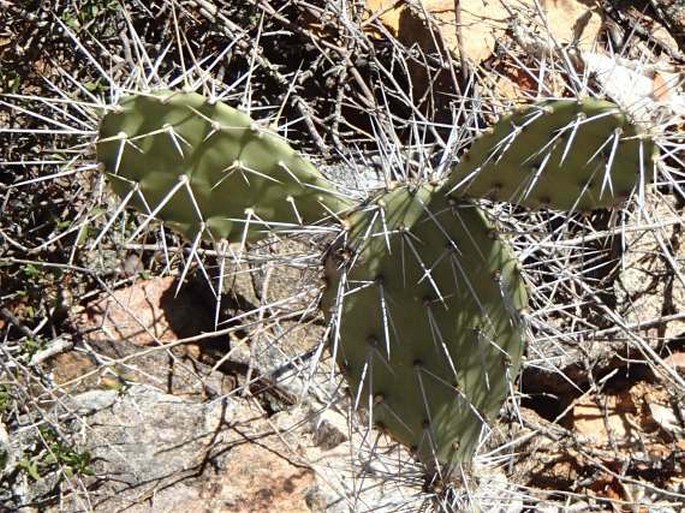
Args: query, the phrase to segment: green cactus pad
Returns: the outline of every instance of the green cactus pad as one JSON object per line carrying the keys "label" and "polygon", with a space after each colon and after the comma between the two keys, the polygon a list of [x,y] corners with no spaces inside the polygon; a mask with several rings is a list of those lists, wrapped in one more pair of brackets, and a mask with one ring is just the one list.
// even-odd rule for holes
{"label": "green cactus pad", "polygon": [[640,179],[644,180],[651,168],[656,146],[649,137],[640,134],[638,129],[614,103],[594,99],[545,101],[519,110],[503,118],[489,131],[480,136],[452,171],[447,186],[452,195],[483,198],[514,203],[529,208],[547,207],[560,210],[589,210],[614,207],[629,196]]}
{"label": "green cactus pad", "polygon": [[255,240],[276,229],[286,229],[317,222],[333,213],[339,213],[349,208],[350,204],[334,192],[334,188],[311,163],[300,156],[282,139],[260,128],[246,115],[218,101],[210,101],[196,93],[163,92],[152,95],[137,95],[124,98],[116,109],[106,114],[101,122],[97,150],[98,159],[102,162],[116,192],[123,198],[136,188],[129,204],[144,213],[153,214],[191,238],[199,235],[232,241]]}
{"label": "green cactus pad", "polygon": [[349,218],[348,248],[335,254],[345,256],[342,263],[331,256],[327,262],[327,288],[321,304],[331,321],[332,349],[349,382],[357,406],[371,410],[373,422],[402,443],[414,449],[418,458],[430,468],[453,469],[457,464],[470,462],[477,445],[482,427],[497,414],[520,367],[525,338],[521,312],[527,304],[527,292],[511,247],[499,239],[479,207],[449,199],[433,187],[425,186],[415,190],[403,187],[389,192]]}

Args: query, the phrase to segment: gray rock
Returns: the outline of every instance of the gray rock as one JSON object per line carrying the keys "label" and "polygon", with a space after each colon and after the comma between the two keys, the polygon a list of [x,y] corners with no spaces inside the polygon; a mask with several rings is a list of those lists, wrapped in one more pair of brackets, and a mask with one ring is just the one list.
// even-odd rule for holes
{"label": "gray rock", "polygon": [[[74,396],[69,405],[82,415],[81,420],[88,425],[79,443],[80,449],[91,452],[94,472],[104,483],[90,494],[95,510],[112,511],[135,504],[144,504],[149,497],[161,495],[160,499],[172,501],[177,494],[188,496],[187,486],[172,486],[186,477],[201,473],[201,468],[212,455],[212,439],[221,423],[230,421],[232,413],[231,402],[198,403],[184,400],[145,385],[135,385],[123,394],[113,391],[90,391]],[[170,491],[173,498],[165,497]]]}
{"label": "gray rock", "polygon": [[341,414],[333,410],[327,409],[312,419],[312,430],[314,437],[314,443],[323,450],[330,450],[349,440],[348,431],[348,424],[346,418]]}
{"label": "gray rock", "polygon": [[15,457],[11,447],[9,435],[2,421],[0,421],[0,477],[10,468],[14,466]]}
{"label": "gray rock", "polygon": [[97,390],[90,390],[74,396],[67,396],[64,401],[66,408],[77,413],[85,415],[92,414],[110,407],[115,403],[121,394],[116,390]]}
{"label": "gray rock", "polygon": [[[133,483],[145,480],[149,481],[162,480],[176,472],[191,469],[199,463],[198,455],[207,443],[203,439],[211,434],[225,415],[220,403],[204,404],[187,401],[175,396],[168,395],[150,387],[136,385],[118,401],[106,402],[112,396],[108,394],[97,399],[102,408],[90,416],[89,425],[98,427],[88,436],[87,446],[92,452],[95,459],[108,462],[107,471],[121,480]],[[93,405],[93,395],[88,392],[77,396],[77,402],[89,402]]]}

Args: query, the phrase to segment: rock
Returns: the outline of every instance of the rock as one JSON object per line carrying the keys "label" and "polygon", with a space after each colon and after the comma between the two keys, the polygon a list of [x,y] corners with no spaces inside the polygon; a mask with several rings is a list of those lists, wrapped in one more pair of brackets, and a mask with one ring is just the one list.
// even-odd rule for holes
{"label": "rock", "polygon": [[[202,349],[209,347],[224,349],[222,355],[230,349],[229,336],[209,336],[198,343],[178,343],[179,339],[212,333],[215,327],[212,307],[207,305],[200,285],[192,281],[183,284],[177,294],[178,280],[173,277],[161,277],[148,280],[139,280],[129,286],[101,296],[90,302],[85,307],[71,312],[71,319],[74,329],[82,333],[87,344],[87,350],[71,351],[57,355],[49,361],[51,371],[56,382],[72,384],[79,389],[99,387],[109,379],[113,386],[127,382],[140,382],[156,387],[167,386],[169,391],[179,395],[202,397],[210,391],[229,392],[223,388],[232,386],[220,372],[208,372],[201,378],[196,361]],[[102,359],[120,360],[122,365],[112,366],[106,371],[96,372]]]}
{"label": "rock", "polygon": [[211,314],[198,306],[201,302],[196,293],[188,287],[182,287],[180,294],[176,295],[178,283],[176,277],[167,277],[141,280],[128,287],[117,290],[89,304],[85,310],[74,317],[74,322],[81,331],[88,333],[89,342],[128,342],[140,347],[152,346],[175,341],[179,338],[200,333],[212,325]]}
{"label": "rock", "polygon": [[67,396],[64,401],[68,409],[81,414],[88,414],[95,413],[101,410],[112,407],[119,397],[119,392],[115,390],[96,390],[90,390],[74,396]]}
{"label": "rock", "polygon": [[[112,391],[90,391],[76,396],[66,404],[80,415],[79,425],[86,424],[83,438],[77,441],[79,450],[91,452],[95,477],[81,477],[87,483],[99,483],[88,495],[95,512],[117,511],[123,508],[132,513],[172,512],[185,513],[217,512],[248,513],[275,511],[308,512],[305,497],[313,483],[313,473],[307,466],[298,463],[296,453],[276,436],[267,419],[252,401],[237,399],[203,403],[190,401],[168,394],[149,386],[136,384],[123,393]],[[81,511],[75,498],[59,510],[70,512]]]}
{"label": "rock", "polygon": [[583,396],[576,400],[571,415],[574,429],[580,436],[584,443],[591,443],[595,446],[601,446],[610,442],[608,440],[628,440],[633,434],[635,422],[630,422],[637,413],[637,409],[628,394],[618,395],[609,395],[602,397],[598,402],[597,398],[589,395]]}
{"label": "rock", "polygon": [[14,466],[15,458],[14,452],[12,449],[10,442],[9,434],[3,422],[0,420],[0,476],[1,478],[6,471]]}
{"label": "rock", "polygon": [[[367,0],[369,12],[380,16],[381,21],[391,29],[398,39],[407,45],[417,44],[426,51],[435,50],[435,42],[442,38],[442,44],[458,58],[463,49],[463,58],[472,63],[480,63],[492,54],[498,40],[502,38],[515,13],[521,16],[530,17],[537,14],[533,0],[519,2],[517,6],[505,6],[502,2],[489,0],[461,0],[458,23],[454,0],[421,0],[419,9],[406,3],[387,0]],[[591,3],[580,0],[541,0],[543,19],[549,38],[560,44],[568,44],[577,39],[581,49],[592,49],[601,28],[601,16],[591,8]],[[461,31],[462,49],[456,35]]]}
{"label": "rock", "polygon": [[158,486],[180,472],[185,472],[200,464],[211,434],[222,422],[231,420],[231,405],[195,403],[167,394],[148,386],[134,385],[118,400],[110,401],[117,391],[93,391],[78,395],[73,399],[76,405],[93,408],[86,421],[90,427],[87,437],[83,442],[83,448],[90,451],[96,464],[95,468],[111,476],[116,475],[120,487],[124,483],[135,486],[141,483],[154,483]]}
{"label": "rock", "polygon": [[348,431],[348,423],[345,417],[341,414],[333,410],[327,409],[313,419],[312,426],[315,445],[323,450],[330,450],[349,440]]}
{"label": "rock", "polygon": [[679,208],[676,200],[657,191],[646,195],[645,202],[658,226],[645,227],[638,230],[631,230],[632,225],[639,225],[640,219],[625,222],[625,246],[619,278],[614,286],[614,291],[623,310],[623,316],[627,324],[643,325],[649,338],[667,340],[674,338],[685,331],[685,319],[678,315],[685,311],[685,284],[680,263],[685,261],[685,244],[680,244],[683,209]]}

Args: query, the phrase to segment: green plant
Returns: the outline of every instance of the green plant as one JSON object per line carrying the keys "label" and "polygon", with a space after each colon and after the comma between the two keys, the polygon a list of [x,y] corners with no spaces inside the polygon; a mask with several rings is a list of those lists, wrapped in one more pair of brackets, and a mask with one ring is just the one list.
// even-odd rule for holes
{"label": "green plant", "polygon": [[11,409],[13,401],[12,388],[8,385],[4,384],[0,384],[0,419],[2,419],[3,415]]}
{"label": "green plant", "polygon": [[56,465],[60,467],[67,477],[71,477],[75,475],[94,475],[91,465],[92,455],[87,451],[81,451],[75,450],[57,441],[50,446],[50,451],[43,462],[47,465]]}
{"label": "green plant", "polygon": [[652,169],[655,147],[651,138],[640,131],[616,105],[607,101],[589,98],[581,100],[549,100],[526,106],[504,117],[493,127],[476,140],[451,173],[447,185],[452,195],[507,201],[529,208],[549,207],[567,211],[578,210],[585,211],[601,208],[609,208],[625,200]]}
{"label": "green plant", "polygon": [[199,237],[237,241],[254,241],[275,230],[291,230],[318,222],[328,216],[337,215],[351,206],[320,173],[317,169],[281,139],[257,125],[247,116],[219,101],[209,101],[197,93],[162,92],[154,95],[138,95],[124,98],[117,107],[105,115],[100,126],[98,157],[104,164],[114,188],[124,200],[141,211],[163,220],[192,239]]}
{"label": "green plant", "polygon": [[461,196],[464,182],[468,195],[513,201],[525,207],[551,206],[560,209],[592,209],[610,206],[629,195],[649,164],[654,145],[612,104],[593,100],[541,102],[505,117],[471,147],[444,183],[405,185],[379,194],[374,200],[356,206],[341,197],[315,167],[297,155],[286,143],[256,127],[252,120],[220,102],[209,101],[196,93],[166,93],[128,97],[102,120],[97,151],[120,197],[151,217],[158,217],[192,238],[209,234],[214,239],[244,242],[261,238],[275,231],[333,220],[338,223],[344,211],[352,211],[342,221],[343,236],[336,239],[327,267],[328,287],[321,301],[333,331],[332,350],[350,382],[356,405],[369,409],[372,421],[413,450],[426,466],[448,472],[473,458],[483,425],[497,414],[521,365],[525,342],[526,286],[513,252],[481,209]]}
{"label": "green plant", "polygon": [[118,9],[118,2],[115,0],[81,0],[83,1],[73,3],[72,10],[68,10],[63,13],[61,17],[62,21],[71,29],[76,30],[86,29],[97,20],[97,18],[102,16],[108,11],[112,11]]}
{"label": "green plant", "polygon": [[409,447],[427,467],[447,472],[471,460],[479,441],[481,430],[498,412],[509,391],[509,383],[519,370],[525,342],[522,312],[527,303],[527,291],[516,259],[509,245],[498,238],[496,231],[479,206],[449,200],[438,187],[400,187],[384,194],[351,217],[346,248],[352,259],[328,265],[328,288],[323,300],[324,310],[334,321],[333,351],[351,386],[355,403],[369,410],[375,424]]}
{"label": "green plant", "polygon": [[37,453],[24,454],[17,462],[17,467],[25,472],[32,480],[37,481],[49,474],[56,471],[60,471],[68,478],[78,475],[94,475],[91,466],[91,454],[87,451],[77,451],[64,441],[57,432],[50,428],[42,427],[39,430],[44,449]]}
{"label": "green plant", "polygon": [[45,347],[45,342],[39,338],[26,338],[22,344],[22,352],[28,360],[33,356],[39,351]]}

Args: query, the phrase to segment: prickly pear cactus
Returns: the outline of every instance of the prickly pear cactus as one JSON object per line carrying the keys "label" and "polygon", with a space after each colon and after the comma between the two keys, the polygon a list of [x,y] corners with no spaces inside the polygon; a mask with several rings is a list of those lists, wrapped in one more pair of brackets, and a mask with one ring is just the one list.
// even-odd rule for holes
{"label": "prickly pear cactus", "polygon": [[476,448],[482,427],[497,414],[520,367],[524,344],[524,329],[521,314],[527,303],[526,288],[509,245],[501,241],[479,207],[451,200],[433,186],[403,187],[390,191],[348,219],[348,248],[337,253],[347,255],[343,264],[331,257],[327,262],[328,287],[321,304],[332,322],[332,349],[351,386],[356,405],[369,410],[374,423],[411,448],[429,468],[450,469],[460,463],[468,463]]}
{"label": "prickly pear cactus", "polygon": [[499,201],[506,201],[530,208],[548,207],[560,210],[589,210],[612,207],[627,198],[640,180],[644,181],[652,169],[655,146],[652,140],[638,129],[614,103],[595,99],[546,101],[520,109],[504,117],[490,130],[477,139],[453,170],[447,186],[455,196],[484,197]]}
{"label": "prickly pear cactus", "polygon": [[205,237],[233,241],[255,240],[275,229],[287,229],[315,223],[330,215],[347,209],[350,205],[318,171],[313,165],[293,150],[286,142],[256,126],[249,117],[218,101],[210,101],[196,93],[165,92],[152,95],[141,94],[124,98],[116,109],[106,114],[101,122],[97,150],[98,159],[102,162],[116,192],[137,209],[161,219],[191,238],[201,235]]}

